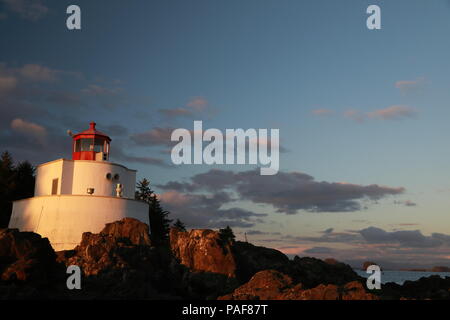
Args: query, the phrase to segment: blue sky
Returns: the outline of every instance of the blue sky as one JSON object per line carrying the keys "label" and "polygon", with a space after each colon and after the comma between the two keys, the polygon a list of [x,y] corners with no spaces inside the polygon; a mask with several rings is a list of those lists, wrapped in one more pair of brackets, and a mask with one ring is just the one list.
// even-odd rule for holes
{"label": "blue sky", "polygon": [[[285,253],[337,258],[357,264],[364,259],[378,259],[387,265],[411,265],[448,264],[450,241],[445,236],[449,235],[450,150],[447,146],[449,136],[450,98],[450,3],[444,0],[428,1],[362,1],[358,0],[236,1],[76,1],[82,12],[82,31],[68,31],[65,25],[67,1],[0,0],[0,149],[11,151],[17,160],[28,159],[36,164],[62,157],[69,157],[70,138],[64,135],[66,130],[81,131],[92,119],[98,123],[98,128],[111,134],[113,160],[139,170],[139,178],[148,177],[172,213],[192,227],[217,227],[230,222],[241,239],[245,231],[253,243],[282,249]],[[174,128],[193,129],[193,120],[203,120],[204,128],[280,128],[281,145],[288,151],[281,153],[280,169],[286,176],[264,180],[268,193],[281,192],[283,201],[292,203],[295,212],[277,212],[276,199],[266,201],[258,196],[261,190],[248,182],[245,174],[233,176],[237,183],[221,187],[217,172],[245,172],[251,177],[252,166],[218,166],[213,168],[206,166],[170,166],[168,132]],[[366,26],[366,9],[371,3],[381,6],[382,30],[369,31]],[[208,191],[195,184],[209,174],[215,182]],[[189,189],[169,189],[169,181],[195,185]],[[369,191],[368,186],[377,184],[379,189]]]}

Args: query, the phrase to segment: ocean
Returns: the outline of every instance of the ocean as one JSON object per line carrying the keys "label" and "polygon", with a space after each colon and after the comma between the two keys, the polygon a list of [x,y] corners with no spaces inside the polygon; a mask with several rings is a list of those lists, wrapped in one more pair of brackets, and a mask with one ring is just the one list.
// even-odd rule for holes
{"label": "ocean", "polygon": [[[381,283],[396,282],[394,283],[402,284],[406,281],[409,280],[413,281],[418,280],[423,277],[428,277],[434,275],[438,275],[443,278],[450,277],[450,272],[431,272],[409,271],[382,271],[381,278]],[[354,270],[357,274],[366,278],[371,275],[362,270]]]}

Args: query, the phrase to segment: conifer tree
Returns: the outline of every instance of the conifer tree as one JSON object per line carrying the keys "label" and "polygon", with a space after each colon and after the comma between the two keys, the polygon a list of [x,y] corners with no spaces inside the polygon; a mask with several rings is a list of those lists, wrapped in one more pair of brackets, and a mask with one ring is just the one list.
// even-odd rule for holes
{"label": "conifer tree", "polygon": [[179,229],[177,230],[185,232],[186,230],[185,224],[180,220],[178,218],[175,223],[174,222],[173,227]]}
{"label": "conifer tree", "polygon": [[226,228],[222,229],[219,230],[219,235],[220,239],[224,242],[227,242],[234,243],[235,240],[235,236],[233,231],[232,230],[228,225]]}
{"label": "conifer tree", "polygon": [[155,246],[159,246],[164,245],[168,243],[170,227],[171,220],[168,218],[169,212],[163,209],[158,198],[155,193],[151,190],[150,186],[150,182],[145,178],[137,183],[137,189],[135,194],[135,198],[143,201],[149,204],[150,237],[152,242]]}
{"label": "conifer tree", "polygon": [[8,151],[4,151],[0,157],[0,228],[4,228],[8,227],[9,222],[12,210],[12,203],[13,201],[25,198],[32,197],[34,193],[34,188],[35,180],[34,173],[35,169],[28,161],[22,162],[15,166],[11,155]]}

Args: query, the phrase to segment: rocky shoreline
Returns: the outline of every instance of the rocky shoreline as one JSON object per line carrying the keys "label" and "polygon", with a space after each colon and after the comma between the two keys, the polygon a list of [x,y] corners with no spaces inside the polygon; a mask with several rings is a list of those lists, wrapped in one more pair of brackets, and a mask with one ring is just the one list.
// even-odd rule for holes
{"label": "rocky shoreline", "polygon": [[[164,247],[152,247],[147,225],[133,219],[127,218],[108,225],[98,234],[84,233],[80,244],[72,250],[54,252],[47,239],[31,232],[20,232],[15,229],[0,229],[0,299],[136,299],[263,300],[388,300],[411,299],[450,299],[450,277],[444,279],[436,276],[406,282],[402,285],[391,283],[384,284],[381,290],[366,290],[365,279],[357,275],[350,266],[331,259],[326,261],[308,257],[289,259],[282,253],[276,250],[257,246],[244,242],[222,242],[217,231],[200,229],[183,232],[172,228],[170,234],[170,244]],[[71,265],[78,265],[82,271],[81,290],[68,290],[66,284],[67,277],[66,268]]]}

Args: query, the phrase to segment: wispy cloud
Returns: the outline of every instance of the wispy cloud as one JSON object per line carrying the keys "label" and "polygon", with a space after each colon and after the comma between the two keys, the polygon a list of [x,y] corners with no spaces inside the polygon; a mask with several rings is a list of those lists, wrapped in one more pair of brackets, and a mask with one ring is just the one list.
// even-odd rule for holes
{"label": "wispy cloud", "polygon": [[188,117],[201,116],[205,114],[209,114],[210,115],[213,111],[208,101],[203,97],[194,97],[187,102],[185,106],[181,107],[173,108],[169,108],[159,109],[158,112],[165,116],[169,118]]}
{"label": "wispy cloud", "polygon": [[315,109],[311,110],[311,112],[313,115],[320,116],[325,116],[330,115],[334,113],[333,110],[321,108],[322,109]]}
{"label": "wispy cloud", "polygon": [[401,91],[404,94],[412,93],[417,92],[422,89],[425,84],[425,78],[421,77],[414,80],[400,80],[395,82],[395,87]]}
{"label": "wispy cloud", "polygon": [[18,118],[16,118],[11,122],[11,126],[12,130],[21,134],[25,135],[30,138],[35,140],[42,145],[46,144],[47,131],[44,127],[35,123]]}
{"label": "wispy cloud", "polygon": [[367,114],[368,118],[376,118],[384,120],[393,120],[405,118],[410,118],[416,115],[416,111],[412,108],[407,106],[398,105],[394,105],[387,108],[376,110]]}
{"label": "wispy cloud", "polygon": [[370,112],[363,112],[356,110],[352,109],[348,110],[343,113],[344,117],[355,121],[361,123],[367,120],[373,119],[380,120],[399,120],[408,118],[412,118],[417,115],[417,111],[413,108],[408,106],[400,105],[394,105],[386,108],[380,109],[375,110]]}
{"label": "wispy cloud", "polygon": [[0,0],[10,12],[18,14],[21,18],[32,21],[36,21],[41,19],[47,14],[49,10],[47,6],[45,6],[41,0]]}

